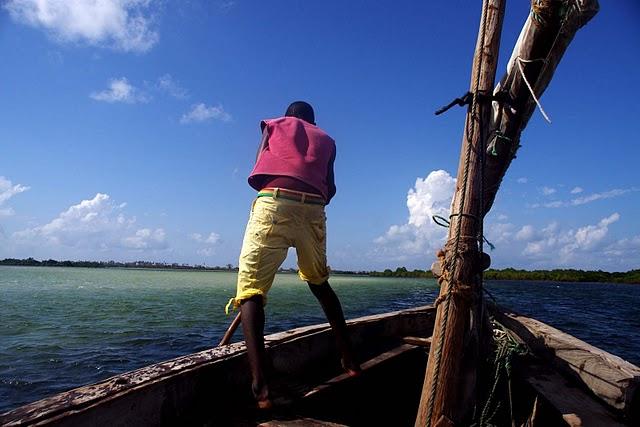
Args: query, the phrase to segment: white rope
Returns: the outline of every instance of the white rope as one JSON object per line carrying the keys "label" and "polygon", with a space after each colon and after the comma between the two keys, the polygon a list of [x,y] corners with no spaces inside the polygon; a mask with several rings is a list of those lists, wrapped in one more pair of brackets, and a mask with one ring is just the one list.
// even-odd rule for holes
{"label": "white rope", "polygon": [[528,60],[523,59],[518,56],[515,59],[518,65],[519,70],[521,75],[529,90],[532,97],[537,105],[538,108],[546,121],[550,124],[552,123],[550,119],[542,107],[525,75],[523,70],[522,63],[531,63],[536,61],[540,61],[547,62],[544,59]]}

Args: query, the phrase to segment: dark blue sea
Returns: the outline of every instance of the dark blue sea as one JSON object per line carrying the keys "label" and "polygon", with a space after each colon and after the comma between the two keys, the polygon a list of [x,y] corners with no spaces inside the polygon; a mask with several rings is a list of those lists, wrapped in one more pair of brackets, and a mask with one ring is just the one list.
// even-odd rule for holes
{"label": "dark blue sea", "polygon": [[[217,272],[25,267],[0,267],[0,412],[73,388],[153,363],[206,349],[216,345],[232,320],[224,314],[224,305],[234,293],[236,274]],[[640,285],[500,281],[487,283],[486,287],[499,303],[528,316],[534,317],[640,366]],[[346,317],[351,318],[429,304],[435,300],[437,286],[434,280],[335,276],[330,280],[342,302]],[[278,275],[268,297],[266,334],[325,321],[321,310],[305,284],[294,275]],[[243,338],[238,331],[236,340]]]}

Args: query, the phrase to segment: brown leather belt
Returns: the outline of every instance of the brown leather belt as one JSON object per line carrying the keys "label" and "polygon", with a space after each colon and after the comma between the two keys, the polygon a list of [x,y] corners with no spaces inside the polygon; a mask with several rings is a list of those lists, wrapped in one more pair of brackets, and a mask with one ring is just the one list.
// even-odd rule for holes
{"label": "brown leather belt", "polygon": [[319,195],[280,188],[264,188],[258,192],[258,197],[269,197],[286,199],[302,203],[324,205],[325,201],[323,197]]}

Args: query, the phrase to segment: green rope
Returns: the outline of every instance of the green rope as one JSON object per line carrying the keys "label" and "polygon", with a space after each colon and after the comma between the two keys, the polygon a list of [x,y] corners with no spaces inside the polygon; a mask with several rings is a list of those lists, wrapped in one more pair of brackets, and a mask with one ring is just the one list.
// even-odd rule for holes
{"label": "green rope", "polygon": [[524,355],[528,352],[525,346],[519,342],[500,324],[495,321],[492,322],[493,328],[493,340],[496,347],[493,359],[490,363],[493,365],[493,381],[492,386],[481,413],[480,418],[473,426],[480,427],[492,427],[496,425],[496,419],[503,408],[502,402],[506,401],[504,394],[508,395],[509,409],[509,417],[513,419],[511,388],[511,383],[514,359]]}

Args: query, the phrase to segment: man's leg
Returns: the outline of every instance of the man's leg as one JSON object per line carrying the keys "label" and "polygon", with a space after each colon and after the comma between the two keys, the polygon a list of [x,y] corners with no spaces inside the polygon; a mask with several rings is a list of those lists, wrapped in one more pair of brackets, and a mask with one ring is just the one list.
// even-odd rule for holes
{"label": "man's leg", "polygon": [[241,302],[241,315],[243,332],[245,339],[252,378],[252,390],[259,406],[264,407],[270,406],[268,387],[265,378],[265,359],[264,336],[263,336],[265,320],[263,301],[261,295],[257,295]]}
{"label": "man's leg", "polygon": [[277,214],[274,200],[262,198],[255,202],[253,212],[246,229],[239,261],[238,283],[235,301],[240,301],[241,318],[252,378],[252,390],[255,396],[259,407],[268,408],[271,404],[269,397],[265,367],[266,354],[263,335],[265,320],[264,306],[266,295],[273,282],[276,272],[286,257],[289,245],[287,240],[286,225],[286,218],[280,218]]}
{"label": "man's leg", "polygon": [[328,280],[320,285],[318,285],[307,282],[310,289],[319,302],[331,326],[335,336],[338,349],[341,355],[342,365],[346,372],[353,376],[357,375],[360,371],[360,366],[355,361],[345,321],[344,316],[340,302],[336,294],[330,286]]}

